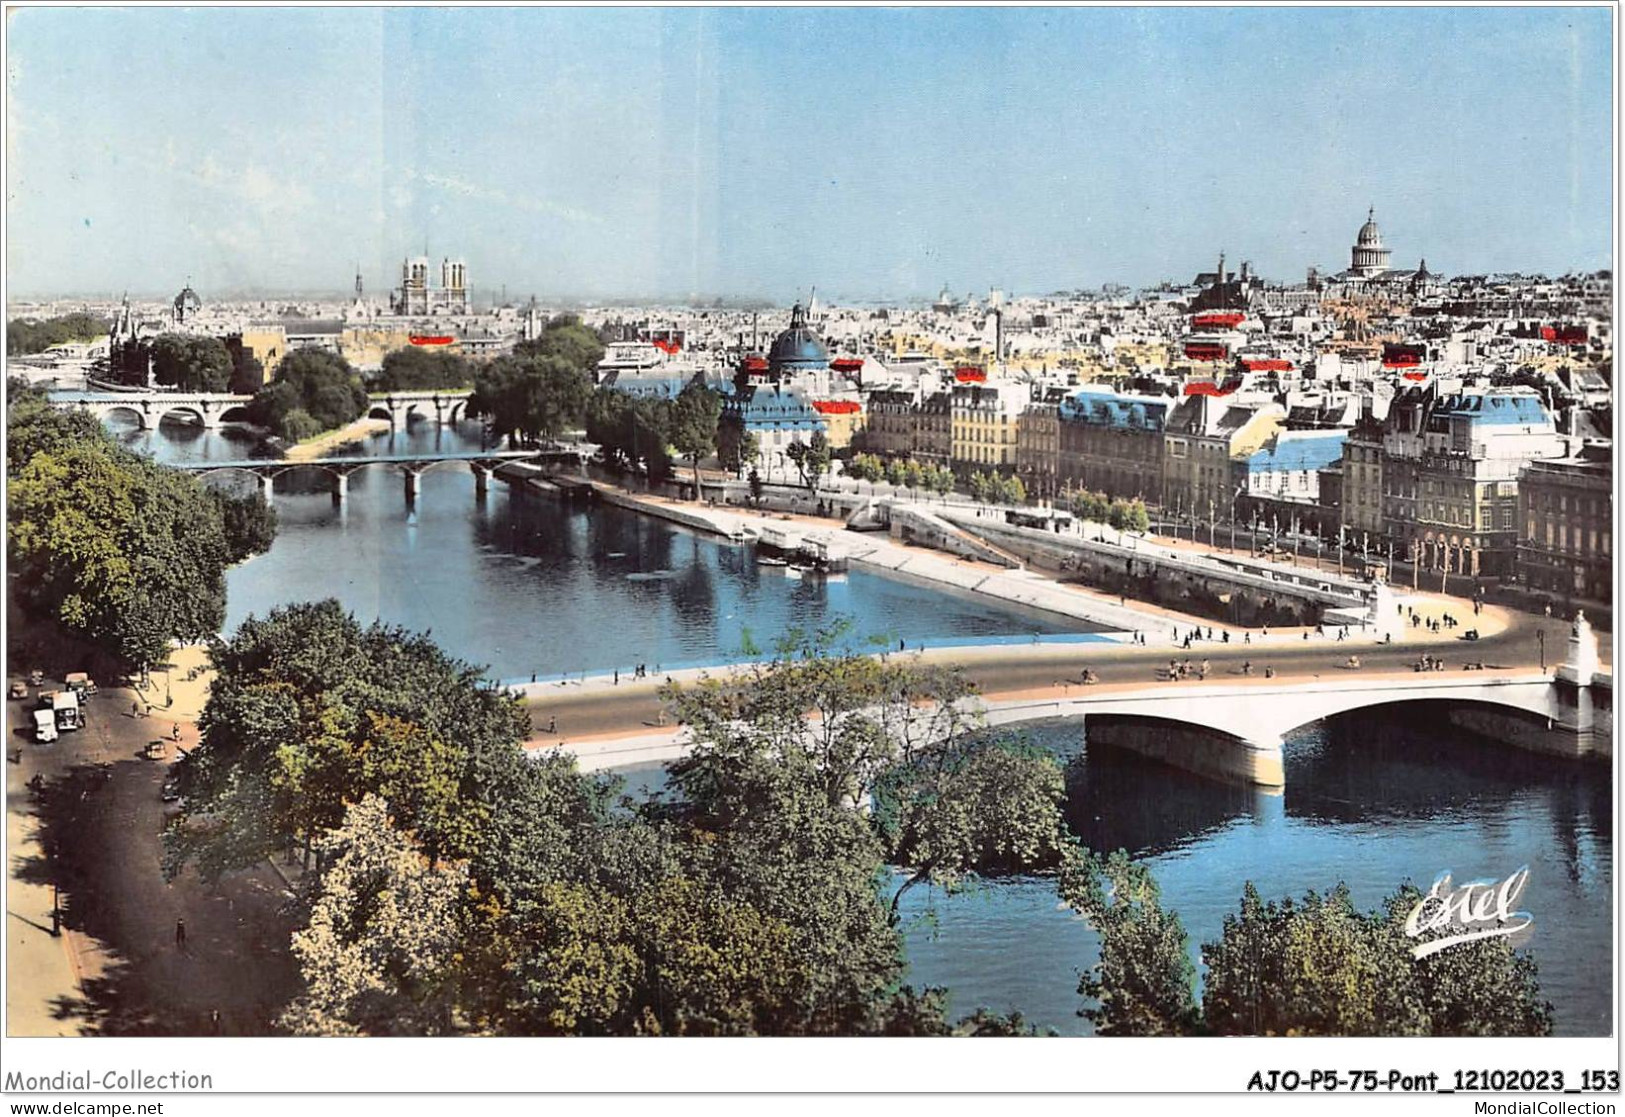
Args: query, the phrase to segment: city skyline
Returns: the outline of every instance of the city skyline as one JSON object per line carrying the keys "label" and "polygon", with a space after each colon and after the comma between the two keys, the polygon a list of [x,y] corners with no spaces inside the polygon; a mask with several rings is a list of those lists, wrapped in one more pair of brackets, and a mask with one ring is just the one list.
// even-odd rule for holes
{"label": "city skyline", "polygon": [[211,292],[345,291],[359,262],[371,294],[396,285],[403,256],[464,258],[475,291],[610,300],[723,296],[787,301],[814,284],[830,297],[864,301],[1001,287],[1013,293],[1189,279],[1221,250],[1275,281],[1298,281],[1309,265],[1338,272],[1367,206],[1374,206],[1397,264],[1456,274],[1509,270],[1560,273],[1612,267],[1611,10],[1281,10],[454,10],[376,9],[236,11],[22,9],[9,22],[8,280],[13,299],[196,287]]}

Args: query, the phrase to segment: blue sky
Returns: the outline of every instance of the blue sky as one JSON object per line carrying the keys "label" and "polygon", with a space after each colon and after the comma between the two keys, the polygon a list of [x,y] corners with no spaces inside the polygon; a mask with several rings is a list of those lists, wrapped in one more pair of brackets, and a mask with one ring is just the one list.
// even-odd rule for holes
{"label": "blue sky", "polygon": [[359,261],[371,290],[392,285],[404,254],[463,255],[481,293],[506,283],[511,296],[753,295],[784,299],[814,284],[834,298],[897,297],[1000,286],[1018,292],[1190,277],[1223,250],[1274,279],[1299,279],[1309,264],[1338,270],[1371,204],[1399,264],[1424,256],[1435,272],[1564,271],[1612,266],[1612,17],[1609,9],[348,9],[29,9],[10,12],[8,39],[8,277],[12,296],[176,289],[189,275],[200,292],[346,289]]}

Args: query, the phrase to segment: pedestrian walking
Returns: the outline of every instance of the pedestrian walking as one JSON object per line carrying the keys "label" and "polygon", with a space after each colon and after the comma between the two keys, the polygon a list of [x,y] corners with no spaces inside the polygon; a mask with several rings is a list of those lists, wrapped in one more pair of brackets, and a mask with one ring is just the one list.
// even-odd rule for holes
{"label": "pedestrian walking", "polygon": [[530,683],[535,684],[537,681],[537,672],[532,672],[530,679]]}
{"label": "pedestrian walking", "polygon": [[1244,644],[1251,645],[1251,635],[1249,631],[1244,634]]}
{"label": "pedestrian walking", "polygon": [[132,703],[132,717],[137,719],[141,716],[139,700]]}
{"label": "pedestrian walking", "polygon": [[186,945],[186,928],[184,919],[177,919],[175,930],[175,942],[178,949],[184,949]]}
{"label": "pedestrian walking", "polygon": [[210,1016],[212,1033],[216,1035],[221,1035],[221,1015],[217,1008],[211,1010]]}
{"label": "pedestrian walking", "polygon": [[181,741],[181,730],[178,723],[173,723],[172,728],[171,739],[176,742]]}
{"label": "pedestrian walking", "polygon": [[614,674],[613,685],[618,686],[619,676],[618,669],[615,669]]}
{"label": "pedestrian walking", "polygon": [[556,725],[556,716],[550,716],[548,731],[549,735],[556,734],[557,730]]}

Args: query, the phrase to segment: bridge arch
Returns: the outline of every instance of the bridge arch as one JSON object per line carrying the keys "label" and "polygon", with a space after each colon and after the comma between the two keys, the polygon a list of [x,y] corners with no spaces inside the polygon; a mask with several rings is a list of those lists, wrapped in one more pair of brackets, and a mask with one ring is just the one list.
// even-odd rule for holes
{"label": "bridge arch", "polygon": [[156,418],[156,423],[161,424],[166,420],[185,421],[195,426],[209,426],[209,417],[201,407],[188,404],[175,404],[173,405],[163,405]]}
{"label": "bridge arch", "polygon": [[222,411],[218,421],[222,423],[252,423],[252,416],[248,405],[236,405],[228,407]]}
{"label": "bridge arch", "polygon": [[394,424],[396,420],[395,412],[383,403],[374,403],[369,408],[365,417],[382,419]]}
{"label": "bridge arch", "polygon": [[117,415],[127,415],[132,417],[138,429],[147,430],[150,425],[147,413],[141,408],[132,404],[104,405],[90,409],[101,421],[105,422]]}

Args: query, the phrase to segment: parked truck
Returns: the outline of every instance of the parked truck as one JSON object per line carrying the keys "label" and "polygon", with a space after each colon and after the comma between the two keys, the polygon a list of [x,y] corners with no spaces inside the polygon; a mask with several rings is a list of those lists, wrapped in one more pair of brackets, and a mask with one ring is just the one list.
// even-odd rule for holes
{"label": "parked truck", "polygon": [[80,729],[83,725],[83,716],[78,694],[70,689],[54,693],[52,700],[52,709],[58,730],[66,732]]}
{"label": "parked truck", "polygon": [[43,744],[57,741],[58,735],[54,714],[51,710],[40,709],[33,712],[34,724],[34,736],[36,741]]}

